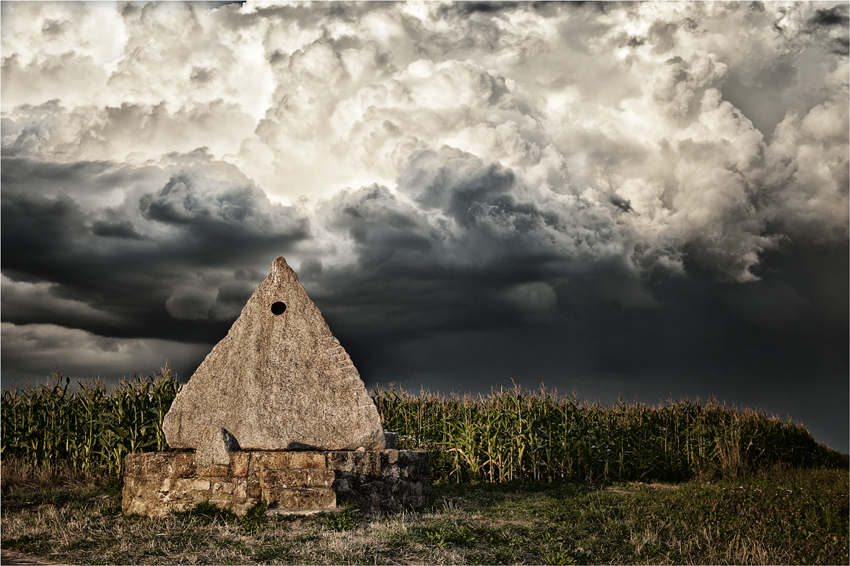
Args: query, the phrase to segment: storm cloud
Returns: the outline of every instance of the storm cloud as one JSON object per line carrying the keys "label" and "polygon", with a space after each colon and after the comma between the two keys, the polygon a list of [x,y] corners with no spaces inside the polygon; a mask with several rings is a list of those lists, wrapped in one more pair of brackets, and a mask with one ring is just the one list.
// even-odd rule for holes
{"label": "storm cloud", "polygon": [[848,450],[848,179],[847,6],[835,3],[273,3],[2,3],[2,315],[3,384],[41,379],[55,367],[78,377],[152,371],[169,359],[185,380],[228,328],[277,255],[285,255],[349,352],[368,386],[392,381],[411,389],[482,391],[509,383],[545,384],[609,403],[621,395],[656,402],[669,396],[709,397],[792,416],[833,446]]}

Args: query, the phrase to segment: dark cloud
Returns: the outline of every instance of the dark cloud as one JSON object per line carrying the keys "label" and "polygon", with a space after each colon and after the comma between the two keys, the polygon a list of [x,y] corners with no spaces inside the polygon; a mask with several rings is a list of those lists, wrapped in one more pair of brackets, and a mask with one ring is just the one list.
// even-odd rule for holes
{"label": "dark cloud", "polygon": [[[379,185],[337,194],[320,212],[326,229],[349,239],[354,254],[349,265],[307,269],[302,279],[318,283],[319,294],[334,321],[348,329],[356,325],[358,334],[373,336],[417,336],[440,329],[465,331],[520,326],[528,318],[558,320],[577,307],[570,297],[575,284],[566,285],[571,277],[594,279],[599,302],[619,301],[630,308],[653,302],[643,290],[626,256],[606,253],[601,244],[610,245],[612,236],[619,238],[613,218],[597,217],[593,227],[582,219],[577,230],[573,223],[589,210],[572,210],[551,201],[538,202],[507,168],[485,164],[474,156],[446,148],[439,152],[424,152],[414,156],[406,173],[399,178],[399,195]],[[338,311],[348,313],[347,321],[335,315]]]}
{"label": "dark cloud", "polygon": [[141,240],[146,237],[139,233],[129,221],[121,216],[120,211],[113,209],[107,209],[103,211],[106,218],[94,221],[91,226],[91,230],[94,235],[102,237],[106,237]]}
{"label": "dark cloud", "polygon": [[827,9],[817,9],[814,14],[808,21],[808,32],[818,36],[826,49],[836,54],[843,56],[850,54],[850,29],[848,29],[850,7],[845,4],[839,4]]}
{"label": "dark cloud", "polygon": [[[244,268],[264,265],[308,238],[308,221],[293,208],[274,204],[233,167],[214,162],[181,167],[161,186],[164,171],[154,167],[140,169],[100,163],[49,164],[23,158],[4,157],[2,173],[2,272],[13,281],[50,285],[49,290],[39,291],[101,314],[75,318],[72,311],[57,311],[53,318],[14,307],[15,297],[4,294],[4,321],[19,324],[50,322],[109,336],[174,339],[184,341],[206,341],[222,334],[256,285],[256,272]],[[118,206],[98,207],[96,198],[117,187],[137,185]],[[200,325],[187,322],[200,319],[208,322]],[[19,293],[38,291],[21,287]]]}
{"label": "dark cloud", "polygon": [[[440,12],[443,17],[447,17],[449,10],[453,9],[457,11],[457,15],[465,17],[478,13],[489,14],[495,14],[505,11],[514,11],[520,3],[516,2],[504,1],[506,2],[462,2],[451,5],[442,6]],[[453,13],[452,17],[457,17]]]}
{"label": "dark cloud", "polygon": [[[364,314],[370,306],[355,304],[367,287],[355,286],[347,297],[342,285],[333,297],[321,297],[318,302],[368,382],[394,383],[416,390],[422,385],[436,390],[484,392],[516,382],[532,388],[543,382],[564,392],[576,387],[581,395],[612,404],[619,395],[656,402],[672,399],[716,396],[719,400],[762,409],[803,421],[821,440],[838,447],[847,445],[846,430],[830,426],[836,416],[848,413],[847,245],[832,249],[816,247],[766,259],[772,271],[763,281],[731,287],[693,269],[689,278],[660,278],[651,289],[655,304],[646,308],[623,308],[624,293],[602,293],[624,280],[613,274],[587,274],[556,285],[558,317],[536,321],[506,316],[505,303],[496,300],[497,274],[483,275],[478,279],[435,275],[427,280],[386,281],[380,290],[393,289],[379,301],[385,314],[406,315],[405,321],[420,321],[439,312],[457,322],[435,321],[440,327],[414,332],[402,322],[386,333],[370,334],[376,323]],[[821,295],[824,286],[833,290],[825,298]],[[816,285],[811,273],[818,273]]]}
{"label": "dark cloud", "polygon": [[610,202],[625,212],[632,211],[630,200],[622,197],[616,194],[612,194],[609,198]]}
{"label": "dark cloud", "polygon": [[818,26],[847,26],[850,21],[847,14],[849,8],[845,5],[837,5],[829,9],[819,9],[815,11],[815,15],[809,20],[809,23]]}
{"label": "dark cloud", "polygon": [[470,212],[474,205],[502,204],[514,187],[516,181],[514,173],[497,164],[485,166],[479,158],[459,151],[446,148],[439,154],[429,150],[415,154],[410,158],[410,166],[399,180],[400,190],[410,196],[425,209],[439,209],[444,211],[460,225],[467,226],[472,219]]}
{"label": "dark cloud", "polygon": [[[486,392],[491,387],[516,382],[534,388],[540,381],[564,391],[577,386],[583,394],[611,404],[620,395],[658,401],[683,397],[717,398],[778,413],[784,418],[793,405],[775,393],[777,386],[798,395],[797,416],[835,447],[846,444],[846,437],[832,428],[820,411],[847,412],[846,395],[827,400],[804,383],[816,383],[828,390],[846,388],[848,288],[846,244],[821,245],[797,239],[797,245],[765,254],[756,274],[762,279],[739,286],[718,280],[712,260],[685,249],[685,276],[637,273],[624,256],[595,256],[593,261],[582,261],[583,255],[542,247],[539,226],[546,225],[562,235],[570,235],[567,210],[542,207],[540,202],[517,200],[523,192],[507,169],[485,165],[472,156],[447,150],[417,155],[399,181],[399,195],[379,185],[339,194],[323,209],[325,227],[350,238],[355,256],[350,265],[326,267],[317,262],[302,271],[302,280],[353,357],[368,384],[394,382],[417,390],[421,384],[440,390]],[[603,221],[601,241],[614,242]],[[622,211],[629,204],[611,196],[611,202]],[[595,235],[584,231],[585,243],[592,243]],[[440,212],[441,222],[433,222],[433,213]]]}
{"label": "dark cloud", "polygon": [[137,5],[3,2],[2,225],[3,381],[47,374],[55,364],[76,376],[151,371],[170,358],[184,380],[227,330],[278,254],[287,258],[370,385],[394,381],[409,388],[485,392],[495,385],[546,385],[602,401],[709,396],[802,419],[819,438],[847,450],[848,181],[845,5],[748,3],[314,3],[275,5],[152,3]]}

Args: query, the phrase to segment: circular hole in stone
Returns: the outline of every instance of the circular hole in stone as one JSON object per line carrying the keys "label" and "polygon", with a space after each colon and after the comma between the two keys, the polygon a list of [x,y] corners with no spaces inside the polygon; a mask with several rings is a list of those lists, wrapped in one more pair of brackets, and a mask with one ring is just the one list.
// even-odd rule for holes
{"label": "circular hole in stone", "polygon": [[286,309],[286,305],[282,302],[276,302],[271,305],[271,312],[275,315],[279,315],[283,313]]}

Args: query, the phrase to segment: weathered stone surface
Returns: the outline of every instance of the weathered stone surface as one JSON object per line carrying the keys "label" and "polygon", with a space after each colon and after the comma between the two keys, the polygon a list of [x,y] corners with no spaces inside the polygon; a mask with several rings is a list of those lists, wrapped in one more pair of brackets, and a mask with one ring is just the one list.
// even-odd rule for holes
{"label": "weathered stone surface", "polygon": [[325,509],[330,510],[336,509],[336,495],[333,489],[327,488],[304,488],[288,489],[276,487],[270,490],[269,496],[263,498],[267,503],[267,509],[273,513],[277,510],[291,511]]}
{"label": "weathered stone surface", "polygon": [[263,497],[266,498],[270,488],[276,486],[284,488],[320,487],[329,488],[334,483],[335,475],[333,470],[325,469],[290,469],[288,470],[266,470],[260,477],[260,481]]}
{"label": "weathered stone surface", "polygon": [[209,427],[224,428],[234,436],[242,450],[354,450],[361,447],[371,450],[384,449],[385,442],[378,412],[348,355],[330,331],[319,310],[309,298],[293,271],[280,256],[274,262],[269,276],[255,291],[225,338],[216,345],[175,399],[163,423],[166,440],[172,449],[202,448]]}
{"label": "weathered stone surface", "polygon": [[259,473],[263,470],[269,470],[299,468],[326,468],[326,457],[324,453],[320,452],[256,452],[252,454],[251,463],[252,469]]}
{"label": "weathered stone surface", "polygon": [[224,429],[217,426],[208,426],[202,431],[201,441],[196,451],[196,456],[195,460],[197,464],[202,466],[225,465],[230,465],[230,455],[239,451],[239,445],[234,436]]}
{"label": "weathered stone surface", "polygon": [[420,507],[428,504],[430,462],[428,452],[384,450],[378,451],[278,452],[238,452],[230,454],[229,465],[198,466],[193,453],[145,453],[128,455],[125,460],[123,507],[129,513],[161,517],[173,511],[179,511],[201,502],[209,502],[229,509],[237,515],[242,515],[260,500],[265,501],[271,513],[298,513],[334,509],[337,500],[347,501],[368,512],[397,512],[408,507]]}
{"label": "weathered stone surface", "polygon": [[410,451],[385,450],[364,452],[327,452],[328,468],[335,471],[335,479],[333,487],[339,501],[346,501],[362,510],[375,513],[384,512],[397,513],[406,508],[418,508],[427,505],[430,495],[430,458],[428,452]]}
{"label": "weathered stone surface", "polygon": [[231,455],[231,459],[230,463],[231,469],[231,473],[234,478],[240,478],[247,477],[249,471],[250,457],[250,453],[246,452],[238,452]]}

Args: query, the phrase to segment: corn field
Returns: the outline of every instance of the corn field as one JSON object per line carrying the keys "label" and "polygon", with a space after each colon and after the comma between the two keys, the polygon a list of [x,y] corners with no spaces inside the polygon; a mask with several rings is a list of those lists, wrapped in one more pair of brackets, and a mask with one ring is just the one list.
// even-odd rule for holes
{"label": "corn field", "polygon": [[12,457],[32,466],[58,466],[65,463],[82,472],[122,474],[124,458],[129,452],[162,451],[168,450],[161,424],[180,386],[167,365],[155,375],[146,377],[135,375],[130,380],[124,379],[110,393],[100,380],[78,382],[76,388],[71,388],[69,379],[56,372],[47,384],[21,389],[12,388],[2,392],[2,459]]}
{"label": "corn field", "polygon": [[678,481],[707,476],[734,477],[741,473],[780,464],[791,466],[824,467],[847,466],[841,454],[817,442],[802,425],[749,410],[741,412],[711,400],[707,405],[685,400],[658,407],[620,401],[611,408],[579,401],[575,393],[564,398],[542,387],[536,393],[518,388],[494,391],[488,396],[445,396],[423,393],[417,396],[393,390],[372,391],[385,429],[399,432],[406,446],[432,450],[432,479],[447,481],[462,481],[473,479],[495,482],[522,479],[581,481],[646,481],[651,480]]}
{"label": "corn field", "polygon": [[[779,463],[790,466],[829,467],[847,466],[841,454],[815,441],[803,426],[761,413],[708,403],[681,401],[658,407],[621,402],[610,408],[579,401],[577,394],[561,397],[545,388],[532,392],[518,388],[494,391],[488,396],[412,394],[392,388],[371,392],[386,430],[400,433],[403,448],[428,449],[432,455],[432,480],[436,482],[479,480],[495,482],[523,479],[579,481],[648,480],[680,481],[707,475],[731,476]],[[124,380],[110,392],[101,381],[78,382],[75,389],[57,372],[46,385],[2,391],[2,459],[11,457],[33,466],[71,465],[74,469],[89,473],[123,474],[123,459],[128,453],[169,450],[160,425],[181,385],[167,366],[155,375]]]}

